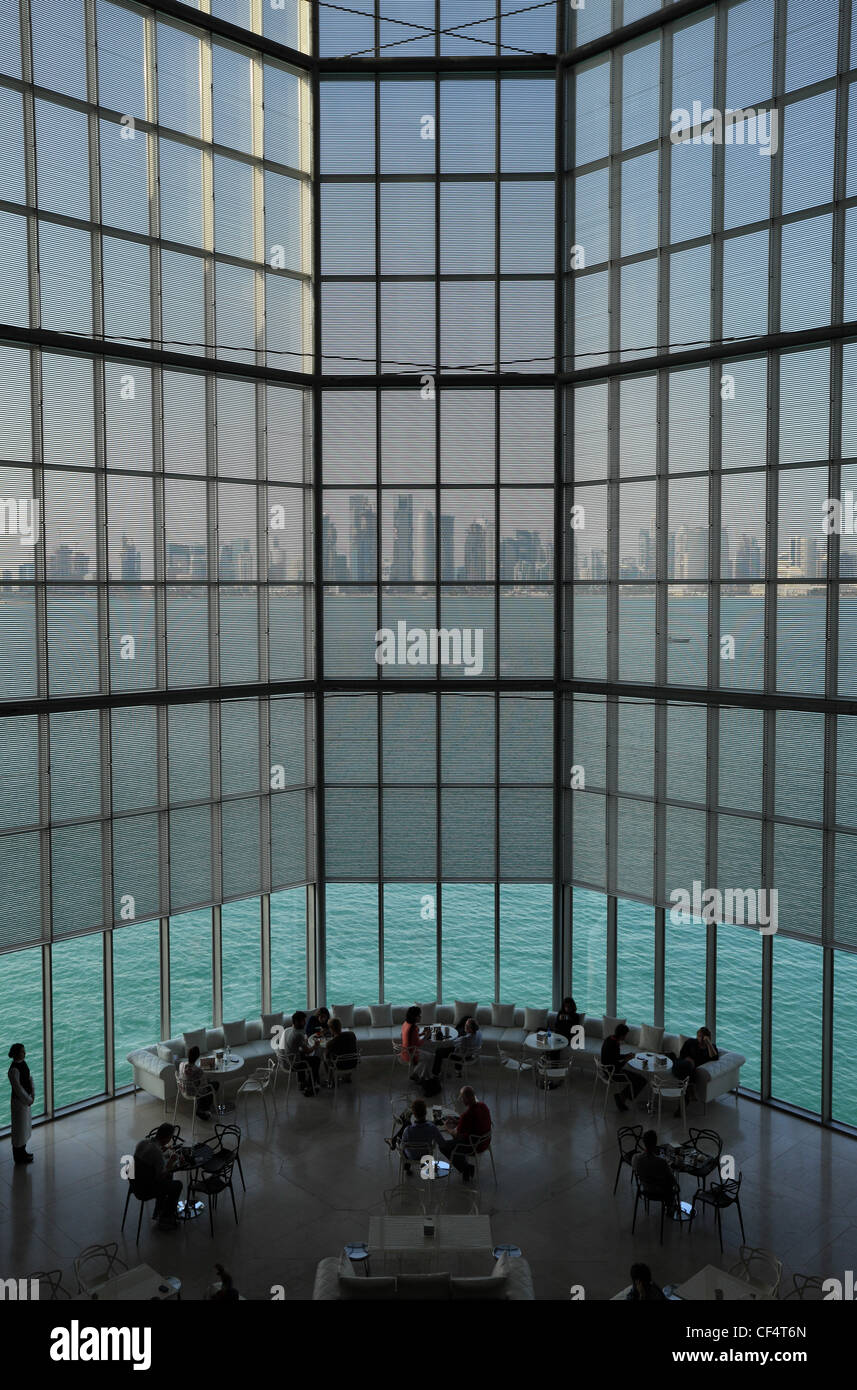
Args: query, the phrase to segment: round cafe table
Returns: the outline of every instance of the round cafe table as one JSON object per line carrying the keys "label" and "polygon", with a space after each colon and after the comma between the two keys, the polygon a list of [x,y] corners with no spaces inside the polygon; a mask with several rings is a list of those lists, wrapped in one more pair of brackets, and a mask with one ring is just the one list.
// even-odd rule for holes
{"label": "round cafe table", "polygon": [[[624,1064],[624,1070],[632,1072],[643,1077],[649,1084],[653,1076],[663,1078],[670,1076],[672,1072],[672,1063],[668,1056],[663,1064],[658,1059],[665,1055],[648,1052],[640,1052]],[[653,1113],[652,1094],[649,1088],[646,1105],[647,1113]]]}
{"label": "round cafe table", "polygon": [[[524,1041],[524,1046],[531,1051],[544,1055],[552,1053],[565,1054],[570,1048],[570,1041],[563,1034],[553,1033],[547,1030],[533,1032],[527,1035]],[[541,1085],[545,1089],[550,1088],[550,1082],[540,1081],[538,1071],[534,1071],[534,1078],[537,1086]],[[541,1036],[546,1037],[544,1042],[538,1041]]]}
{"label": "round cafe table", "polygon": [[235,1109],[235,1102],[226,1100],[224,1095],[226,1078],[244,1065],[244,1059],[239,1056],[231,1055],[228,1060],[222,1057],[218,1059],[214,1054],[208,1054],[214,1061],[214,1066],[203,1068],[205,1074],[213,1076],[217,1079],[223,1077],[221,1097],[220,1102],[214,1106],[218,1114],[223,1115]]}

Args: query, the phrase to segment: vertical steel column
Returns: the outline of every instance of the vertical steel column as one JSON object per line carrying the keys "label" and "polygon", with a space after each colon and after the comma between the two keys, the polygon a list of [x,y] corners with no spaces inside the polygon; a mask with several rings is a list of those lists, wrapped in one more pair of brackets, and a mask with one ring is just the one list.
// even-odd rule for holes
{"label": "vertical steel column", "polygon": [[[768,365],[768,424],[766,541],[765,692],[775,692],[777,685],[778,466],[779,462],[780,366],[779,354],[771,353]],[[775,833],[776,737],[775,712],[768,710],[764,717],[762,857],[764,886],[769,889],[775,886]],[[782,210],[782,150],[772,163],[768,332],[777,333],[780,327],[782,236],[779,220]],[[764,935],[762,942],[761,1095],[765,1100],[771,1097],[774,938]],[[785,84],[786,38],[786,0],[777,0],[774,23],[774,93],[776,110],[782,116],[781,97]]]}
{"label": "vertical steel column", "polygon": [[44,1111],[46,1118],[52,1118],[54,1111],[53,1045],[52,957],[52,949],[50,943],[44,943],[41,949],[42,983],[42,1031],[44,1074]]}
{"label": "vertical steel column", "polygon": [[[323,454],[321,373],[323,369],[321,296],[320,159],[320,83],[318,70],[314,68],[311,79],[312,156],[311,161],[312,214],[313,383],[312,390],[312,491],[313,523],[311,580],[315,594],[312,675],[318,683],[324,676],[324,597],[322,459]],[[307,886],[307,1002],[326,997],[326,848],[325,823],[324,699],[317,686],[312,699],[315,733],[314,764],[315,854],[314,858],[315,884]],[[319,50],[319,8],[314,4],[311,8],[311,51],[317,57]]]}

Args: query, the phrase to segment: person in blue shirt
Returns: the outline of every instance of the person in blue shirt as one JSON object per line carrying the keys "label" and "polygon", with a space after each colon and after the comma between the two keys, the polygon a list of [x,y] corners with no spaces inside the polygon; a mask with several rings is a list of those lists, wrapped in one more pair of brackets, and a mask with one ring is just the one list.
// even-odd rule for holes
{"label": "person in blue shirt", "polygon": [[400,1130],[388,1143],[391,1148],[395,1148],[398,1144],[401,1148],[405,1158],[404,1171],[410,1174],[412,1162],[419,1162],[423,1155],[431,1152],[432,1145],[439,1145],[444,1137],[438,1127],[433,1123],[427,1121],[427,1109],[425,1099],[415,1098],[411,1105],[411,1122]]}

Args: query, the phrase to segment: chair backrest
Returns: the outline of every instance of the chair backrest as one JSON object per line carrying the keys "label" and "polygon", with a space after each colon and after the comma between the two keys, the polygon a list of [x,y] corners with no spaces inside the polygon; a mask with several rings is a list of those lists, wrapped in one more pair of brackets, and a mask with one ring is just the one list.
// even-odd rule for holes
{"label": "chair backrest", "polygon": [[[214,1132],[221,1151],[237,1153],[240,1147],[241,1137],[241,1130],[238,1125],[232,1124],[215,1123]],[[227,1138],[234,1139],[234,1144],[225,1142]]]}
{"label": "chair backrest", "polygon": [[758,1285],[774,1296],[778,1290],[783,1268],[782,1262],[771,1252],[763,1248],[741,1245],[739,1249],[739,1260],[728,1272],[752,1284]]}
{"label": "chair backrest", "polygon": [[605,1084],[612,1082],[615,1070],[614,1064],[605,1064],[596,1058],[595,1065],[596,1078]]}
{"label": "chair backrest", "polygon": [[688,1136],[692,1145],[700,1152],[719,1159],[723,1148],[723,1138],[715,1131],[710,1129],[689,1127]]}
{"label": "chair backrest", "polygon": [[424,1197],[423,1188],[428,1187],[429,1183],[420,1183],[417,1187],[412,1183],[408,1185],[401,1185],[385,1190],[383,1194],[385,1215],[391,1215],[401,1214],[410,1215],[422,1214]]}
{"label": "chair backrest", "polygon": [[349,1071],[354,1069],[359,1063],[361,1059],[361,1055],[358,1051],[353,1053],[344,1053],[334,1057],[332,1063],[334,1071]]}
{"label": "chair backrest", "polygon": [[679,1094],[683,1095],[686,1091],[689,1083],[689,1077],[680,1078],[672,1074],[661,1074],[651,1073],[648,1078],[653,1092],[669,1093],[671,1095]]}
{"label": "chair backrest", "polygon": [[126,1270],[128,1266],[118,1256],[118,1243],[113,1242],[105,1244],[94,1244],[87,1247],[74,1259],[73,1266],[78,1286],[78,1292],[84,1292],[90,1285],[85,1281],[103,1282],[114,1273]]}
{"label": "chair backrest", "polygon": [[25,1282],[38,1281],[40,1300],[44,1298],[43,1288],[47,1287],[50,1291],[47,1296],[47,1301],[58,1301],[64,1299],[71,1299],[72,1295],[62,1284],[62,1271],[58,1269],[47,1271],[38,1271],[28,1275]]}
{"label": "chair backrest", "polygon": [[739,1172],[737,1177],[728,1179],[720,1179],[719,1181],[712,1183],[712,1188],[719,1200],[722,1199],[728,1204],[734,1202],[738,1197],[742,1180],[742,1172]]}
{"label": "chair backrest", "polygon": [[821,1276],[805,1275],[797,1273],[793,1275],[793,1289],[783,1296],[783,1302],[794,1299],[801,1300],[811,1300],[812,1294],[818,1294],[823,1299],[825,1295],[825,1281]]}
{"label": "chair backrest", "polygon": [[[181,1146],[181,1127],[174,1124],[172,1137],[168,1142],[168,1147],[173,1148],[177,1148]],[[146,1136],[147,1140],[156,1142],[159,1126],[148,1132]]]}
{"label": "chair backrest", "polygon": [[643,1131],[642,1125],[620,1127],[616,1134],[621,1157],[626,1160],[642,1150],[641,1140]]}

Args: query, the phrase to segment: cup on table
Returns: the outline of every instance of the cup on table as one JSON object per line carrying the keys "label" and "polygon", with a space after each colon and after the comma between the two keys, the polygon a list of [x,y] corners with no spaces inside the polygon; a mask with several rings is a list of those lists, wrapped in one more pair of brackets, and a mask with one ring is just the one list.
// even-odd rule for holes
{"label": "cup on table", "polygon": [[432,1111],[434,1123],[438,1124],[442,1118],[442,1109],[438,1106],[434,1106]]}

